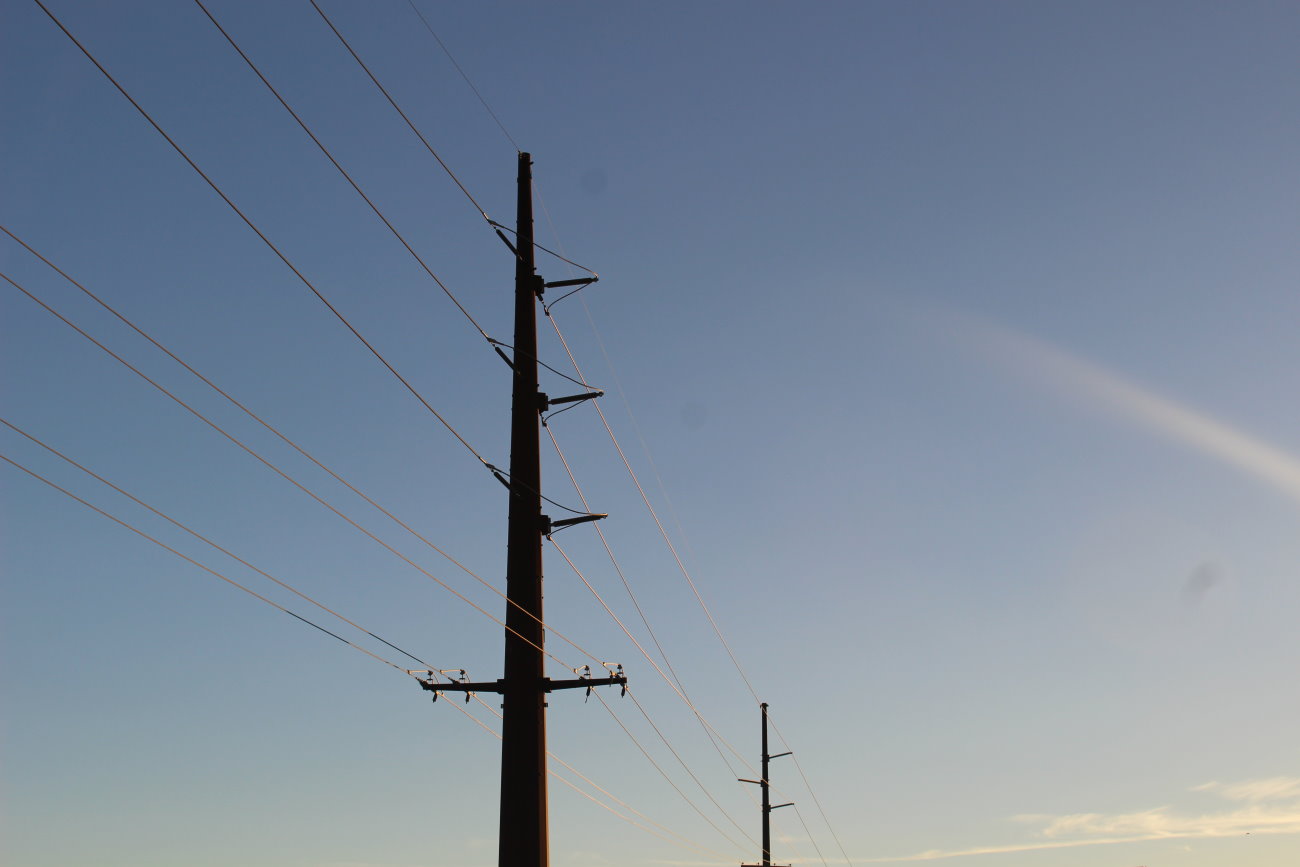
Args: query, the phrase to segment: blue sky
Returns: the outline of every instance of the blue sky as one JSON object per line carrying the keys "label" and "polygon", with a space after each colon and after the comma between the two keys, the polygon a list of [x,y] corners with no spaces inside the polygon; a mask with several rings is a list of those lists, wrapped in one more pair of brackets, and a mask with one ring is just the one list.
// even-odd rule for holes
{"label": "blue sky", "polygon": [[[601,273],[600,284],[556,306],[553,316],[681,557],[679,569],[594,410],[583,405],[551,425],[649,623],[702,717],[751,763],[758,757],[757,694],[771,710],[817,797],[783,758],[773,780],[799,808],[773,815],[779,863],[1284,867],[1300,854],[1300,755],[1295,746],[1300,433],[1293,374],[1300,366],[1297,6],[1285,3],[979,3],[451,4],[417,3],[536,168],[540,242]],[[448,702],[431,703],[409,678],[257,601],[5,464],[4,723],[6,863],[375,867],[494,864],[498,743]],[[356,342],[32,2],[4,0],[2,225],[489,584],[502,585],[506,502],[500,485]],[[1,271],[392,547],[388,551],[278,477],[5,282],[3,418],[272,575],[433,665],[497,678],[501,646],[499,597],[392,523],[212,392],[10,239],[0,235]],[[50,0],[51,10],[244,212],[489,462],[507,463],[508,370],[247,68],[195,4]],[[656,837],[553,781],[552,852],[556,864],[718,865],[757,859],[758,816],[739,760],[720,749],[554,548],[547,547],[547,621],[583,650],[552,636],[553,668],[621,661],[637,699],[556,694],[550,704],[551,750],[619,801],[553,767],[620,814],[686,839]],[[212,0],[208,8],[489,334],[509,343],[512,261],[490,229],[307,4]],[[320,4],[489,215],[512,222],[515,150],[405,2]],[[406,667],[402,657],[140,508],[7,427],[0,453],[232,579]],[[554,539],[637,640],[663,664],[594,529],[579,526]],[[546,493],[571,506],[579,501],[557,456],[545,454]],[[693,579],[755,692],[733,666],[682,572]],[[565,349],[544,321],[543,359],[572,375]],[[549,280],[578,273],[544,257]],[[459,704],[491,727],[490,708]]]}

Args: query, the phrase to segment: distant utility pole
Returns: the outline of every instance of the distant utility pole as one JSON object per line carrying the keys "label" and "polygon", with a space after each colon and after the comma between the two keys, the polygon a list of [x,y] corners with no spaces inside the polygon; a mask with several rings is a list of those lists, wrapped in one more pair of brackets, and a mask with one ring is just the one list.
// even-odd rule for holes
{"label": "distant utility pole", "polygon": [[543,570],[542,539],[558,528],[606,517],[595,513],[554,521],[542,512],[540,468],[540,414],[553,404],[587,400],[603,395],[599,390],[553,400],[539,390],[537,348],[536,307],[548,287],[583,286],[596,281],[594,277],[546,283],[535,271],[530,153],[518,154],[517,232],[514,245],[498,231],[515,256],[515,324],[513,354],[507,361],[513,369],[513,389],[510,468],[508,480],[499,477],[509,488],[504,675],[499,681],[436,683],[432,676],[421,685],[437,694],[448,691],[501,693],[503,713],[499,849],[499,867],[549,867],[545,707],[547,694],[555,690],[627,683],[621,669],[607,677],[552,680],[544,674]]}
{"label": "distant utility pole", "polygon": [[771,867],[770,816],[772,810],[792,805],[793,801],[773,806],[770,801],[769,763],[771,759],[792,755],[790,751],[772,755],[768,754],[768,726],[767,703],[760,703],[762,728],[761,743],[762,750],[761,765],[761,780],[740,779],[740,781],[759,785],[762,793],[762,858],[761,865],[741,865],[741,867]]}

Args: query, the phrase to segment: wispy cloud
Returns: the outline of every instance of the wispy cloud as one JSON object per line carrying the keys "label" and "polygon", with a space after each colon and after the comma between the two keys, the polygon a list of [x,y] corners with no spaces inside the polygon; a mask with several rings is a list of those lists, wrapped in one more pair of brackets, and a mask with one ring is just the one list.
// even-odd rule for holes
{"label": "wispy cloud", "polygon": [[1216,782],[1197,787],[1196,791],[1218,791],[1222,796],[1231,800],[1252,802],[1273,801],[1288,799],[1300,799],[1300,778],[1288,777],[1272,777],[1228,785],[1223,785]]}
{"label": "wispy cloud", "polygon": [[[1278,776],[1225,784],[1214,781],[1193,787],[1191,792],[1207,794],[1219,800],[1219,808],[1196,812],[1176,810],[1168,806],[1127,813],[1024,814],[1010,817],[1015,823],[1036,826],[1029,839],[1000,845],[975,846],[953,849],[933,849],[895,857],[852,857],[852,864],[884,864],[935,861],[980,856],[1169,840],[1226,838],[1253,835],[1300,834],[1300,777]],[[658,861],[673,867],[722,867],[721,861]],[[821,858],[786,859],[792,865],[821,863]],[[844,863],[832,858],[832,863]]]}
{"label": "wispy cloud", "polygon": [[1241,805],[1194,813],[1179,811],[1167,806],[1128,813],[1081,813],[1061,815],[1031,814],[1012,817],[1014,821],[1038,826],[1031,839],[1011,844],[944,850],[934,849],[899,857],[853,858],[854,863],[903,863],[1033,851],[1178,839],[1201,839],[1234,837],[1246,835],[1300,834],[1300,777],[1273,777],[1230,784],[1210,783],[1195,787],[1192,791],[1209,793]]}
{"label": "wispy cloud", "polygon": [[1300,503],[1300,458],[1227,422],[1146,389],[1118,373],[1041,340],[973,316],[948,309],[936,315],[951,324],[957,336],[974,341],[981,350],[1012,364],[1019,373],[1045,382],[1140,425],[1154,433],[1194,449],[1246,473]]}

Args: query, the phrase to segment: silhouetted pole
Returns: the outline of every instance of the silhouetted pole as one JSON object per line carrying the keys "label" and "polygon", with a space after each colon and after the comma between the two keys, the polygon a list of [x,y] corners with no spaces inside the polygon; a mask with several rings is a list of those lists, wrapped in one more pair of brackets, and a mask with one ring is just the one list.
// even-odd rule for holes
{"label": "silhouetted pole", "polygon": [[[761,780],[740,780],[757,784],[761,787],[762,828],[762,867],[771,866],[770,815],[772,810],[792,805],[792,802],[773,806],[770,802],[770,789],[769,766],[771,759],[791,755],[789,751],[774,755],[768,754],[768,728],[767,703],[761,703]],[[758,867],[758,865],[742,865],[742,867]]]}
{"label": "silhouetted pole", "polygon": [[493,682],[470,682],[464,677],[450,683],[438,682],[434,671],[420,685],[437,696],[446,692],[493,692],[502,694],[502,748],[499,845],[499,867],[549,867],[545,707],[547,694],[553,690],[627,684],[620,665],[606,677],[593,678],[586,666],[575,679],[551,680],[544,673],[543,572],[542,539],[556,529],[603,518],[604,514],[590,513],[555,521],[542,513],[539,445],[541,413],[553,404],[578,402],[603,396],[599,390],[553,399],[539,391],[537,348],[536,307],[548,287],[583,287],[596,281],[596,276],[547,283],[535,273],[530,154],[518,154],[517,237],[513,245],[498,229],[498,234],[515,255],[515,314],[513,355],[497,351],[513,370],[510,467],[508,481],[488,465],[509,489],[504,676]]}
{"label": "silhouetted pole", "polygon": [[506,577],[507,604],[503,688],[503,713],[499,857],[499,867],[546,867],[549,861],[544,676],[542,536],[536,306],[543,282],[535,273],[530,154],[519,153],[518,172],[513,375],[508,546]]}

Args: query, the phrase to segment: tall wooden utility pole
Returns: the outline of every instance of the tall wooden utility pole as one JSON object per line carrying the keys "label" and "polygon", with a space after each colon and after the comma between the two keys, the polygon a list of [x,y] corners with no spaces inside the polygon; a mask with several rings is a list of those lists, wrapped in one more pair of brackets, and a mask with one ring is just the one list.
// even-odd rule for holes
{"label": "tall wooden utility pole", "polygon": [[[740,781],[759,785],[761,789],[762,827],[762,856],[761,867],[771,867],[770,814],[772,810],[787,806],[792,806],[792,802],[773,806],[770,802],[770,789],[769,764],[771,759],[791,755],[789,751],[773,755],[768,754],[768,726],[767,703],[761,703],[761,745],[762,749],[761,762],[761,780],[740,779]],[[760,865],[741,865],[741,867],[760,867]]]}
{"label": "tall wooden utility pole", "polygon": [[539,396],[537,351],[536,306],[544,288],[542,279],[535,274],[530,156],[519,154],[515,280],[515,298],[509,515],[506,587],[508,601],[505,633],[499,867],[545,867],[548,863],[548,843],[544,663],[542,525],[539,438]]}
{"label": "tall wooden utility pole", "polygon": [[501,693],[503,714],[499,847],[499,867],[549,867],[545,707],[547,694],[555,689],[590,688],[598,685],[627,684],[621,671],[608,677],[551,680],[544,673],[543,567],[542,542],[554,529],[605,517],[596,513],[554,521],[542,512],[540,465],[540,414],[552,405],[601,397],[599,390],[563,398],[550,398],[539,390],[536,308],[547,288],[587,285],[596,277],[547,283],[536,273],[533,236],[531,154],[519,153],[516,239],[514,245],[504,238],[515,256],[515,304],[513,356],[507,359],[513,371],[511,450],[508,482],[509,496],[506,583],[504,677],[497,681],[436,683],[432,676],[421,685],[437,694],[448,691]]}

